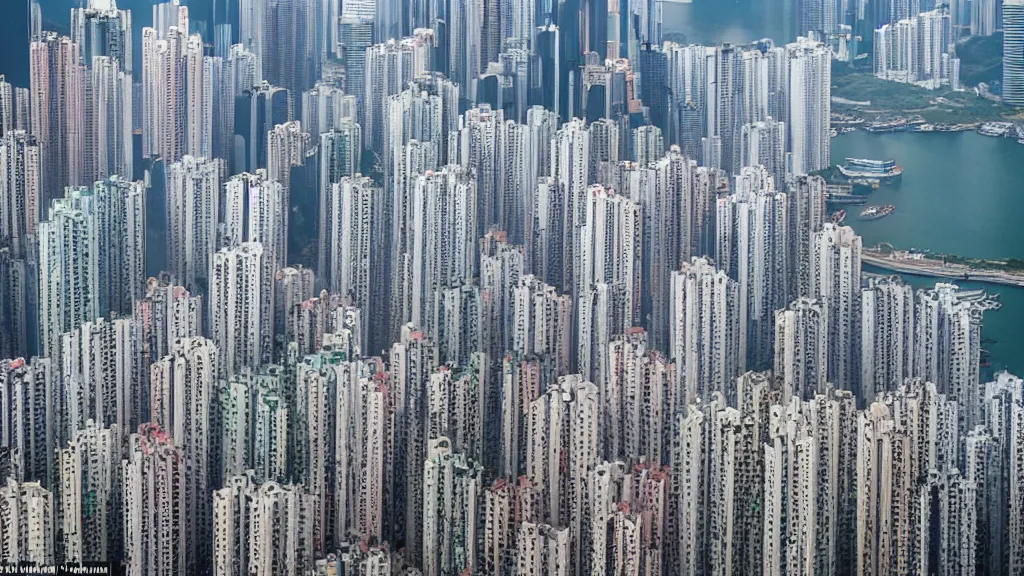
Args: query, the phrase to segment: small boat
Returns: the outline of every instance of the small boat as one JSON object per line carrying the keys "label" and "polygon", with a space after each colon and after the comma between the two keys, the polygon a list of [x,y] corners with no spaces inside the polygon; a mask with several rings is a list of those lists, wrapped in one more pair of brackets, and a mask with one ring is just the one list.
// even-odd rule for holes
{"label": "small boat", "polygon": [[832,223],[837,225],[842,224],[845,219],[847,215],[847,211],[842,209],[832,214],[830,218]]}
{"label": "small boat", "polygon": [[879,206],[875,205],[874,206],[870,206],[863,210],[859,215],[860,220],[868,221],[882,218],[892,214],[896,208],[894,205]]}

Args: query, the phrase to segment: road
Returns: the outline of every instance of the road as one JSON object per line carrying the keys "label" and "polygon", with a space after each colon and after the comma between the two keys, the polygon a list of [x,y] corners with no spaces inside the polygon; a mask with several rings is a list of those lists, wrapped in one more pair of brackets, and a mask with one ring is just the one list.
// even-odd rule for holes
{"label": "road", "polygon": [[[1020,287],[1024,287],[1024,275],[999,271],[971,269],[964,266],[948,267],[939,261],[933,260],[899,260],[864,250],[861,257],[862,263],[901,273],[952,279],[957,280],[967,280]],[[964,278],[965,272],[970,277]]]}

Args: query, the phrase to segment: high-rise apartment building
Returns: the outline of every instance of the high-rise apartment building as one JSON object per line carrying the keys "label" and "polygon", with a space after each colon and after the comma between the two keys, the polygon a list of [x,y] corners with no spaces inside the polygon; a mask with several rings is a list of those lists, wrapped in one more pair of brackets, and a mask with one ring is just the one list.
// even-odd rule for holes
{"label": "high-rise apartment building", "polygon": [[273,321],[272,302],[272,286],[265,274],[263,245],[256,243],[243,243],[236,247],[222,249],[213,255],[210,268],[209,317],[209,332],[219,352],[218,376],[222,378],[237,373],[247,367],[254,367],[270,360]]}
{"label": "high-rise apartment building", "polygon": [[213,491],[213,562],[212,571],[215,576],[244,576],[248,574],[249,554],[252,507],[256,486],[252,471],[224,479],[224,487]]}
{"label": "high-rise apartment building", "polygon": [[54,543],[55,531],[54,497],[52,492],[45,489],[37,482],[18,482],[8,477],[5,486],[0,487],[0,562],[10,565],[23,562],[44,565],[53,564],[57,557]]}
{"label": "high-rise apartment building", "polygon": [[385,141],[384,137],[387,127],[387,103],[390,96],[397,94],[406,88],[407,83],[429,69],[432,37],[429,30],[423,30],[421,35],[397,40],[392,36],[377,38],[382,42],[366,49],[365,73],[366,77],[361,120],[360,124],[368,137],[366,147],[371,150],[383,152]]}
{"label": "high-rise apartment building", "polygon": [[60,334],[72,330],[81,324],[113,312],[126,316],[133,314],[134,302],[142,296],[145,289],[145,188],[142,182],[132,182],[113,177],[97,183],[93,188],[69,188],[66,197],[54,202],[48,212],[48,220],[39,224],[39,269],[52,271],[39,277],[40,301],[40,337],[44,353],[56,354],[59,349]]}
{"label": "high-rise apartment building", "polygon": [[788,115],[786,121],[789,128],[788,150],[791,154],[790,169],[793,174],[806,174],[826,168],[831,164],[830,152],[831,84],[831,49],[824,44],[802,37],[785,47],[788,61],[789,87]]}
{"label": "high-rise apartment building", "polygon": [[313,537],[312,496],[299,485],[281,485],[275,482],[266,482],[254,490],[250,517],[248,557],[250,568],[249,574],[255,576],[274,576],[278,574],[294,575],[303,574],[312,564],[314,556]]}
{"label": "high-rise apartment building", "polygon": [[426,325],[434,307],[434,291],[442,287],[459,286],[476,276],[477,231],[476,216],[477,183],[471,171],[453,165],[436,172],[429,171],[418,178],[412,202],[411,228],[415,231],[407,253],[396,264],[395,274],[400,274],[404,281],[399,285],[405,306],[393,313],[418,325]]}
{"label": "high-rise apartment building", "polygon": [[65,187],[92,184],[86,180],[83,124],[85,119],[85,69],[80,63],[80,47],[69,38],[60,36],[53,32],[48,32],[30,46],[30,118],[32,134],[36,137],[40,147],[41,177],[41,210],[45,210],[52,200],[62,197]]}
{"label": "high-rise apartment building", "polygon": [[422,563],[424,576],[438,576],[470,570],[479,563],[477,553],[479,537],[478,531],[479,501],[483,489],[482,466],[460,453],[455,452],[448,438],[442,436],[429,441],[427,456],[423,465],[423,540]]}
{"label": "high-rise apartment building", "polygon": [[[384,256],[384,235],[382,213],[385,205],[382,191],[369,178],[357,175],[341,177],[340,182],[332,185],[323,204],[327,211],[321,214],[320,275],[321,281],[330,293],[347,296],[350,304],[362,310],[362,317],[368,321],[373,307],[385,304],[384,293],[378,283],[382,278],[371,276],[371,263],[380,261]],[[363,327],[363,349],[369,350],[370,331],[383,335],[382,326],[374,327],[368,325]]]}
{"label": "high-rise apartment building", "polygon": [[647,337],[642,328],[632,328],[629,332],[610,343],[607,378],[602,391],[602,405],[605,457],[621,460],[642,456],[650,462],[659,463],[668,460],[671,437],[664,423],[675,407],[676,366],[665,359],[659,352],[648,349]]}
{"label": "high-rise apartment building", "polygon": [[87,165],[85,169],[86,177],[93,181],[105,179],[117,175],[129,180],[133,177],[134,163],[133,124],[133,87],[131,74],[124,71],[113,57],[99,56],[92,60],[90,92],[93,99],[85,104],[86,122],[85,149]]}
{"label": "high-rise apartment building", "polygon": [[861,259],[862,241],[852,228],[829,223],[824,225],[821,232],[813,236],[811,251],[812,274],[811,297],[819,299],[826,308],[826,322],[828,333],[828,381],[841,389],[851,390],[860,395],[861,286]]}
{"label": "high-rise apartment building", "polygon": [[741,331],[740,352],[746,359],[745,365],[754,369],[764,369],[770,366],[775,317],[775,312],[788,304],[789,259],[788,214],[789,203],[786,194],[775,191],[772,175],[761,165],[753,167],[745,167],[736,178],[736,191],[728,197],[719,197],[717,201],[717,263],[729,276],[737,281],[739,293],[739,320],[743,327]]}
{"label": "high-rise apartment building", "polygon": [[960,432],[965,435],[980,419],[980,382],[981,326],[984,308],[958,297],[956,286],[938,283],[934,289],[919,292],[917,296],[914,362],[914,374],[936,384],[940,392],[958,401],[960,405]]}
{"label": "high-rise apartment building", "polygon": [[745,330],[739,320],[739,291],[737,283],[723,271],[716,269],[706,258],[695,258],[689,263],[683,265],[680,271],[673,273],[670,336],[672,358],[686,369],[677,371],[679,397],[675,401],[685,403],[697,403],[710,400],[713,393],[720,392],[731,398],[735,380],[744,371],[745,359],[740,350],[741,332]]}
{"label": "high-rise apartment building", "polygon": [[268,177],[266,170],[258,170],[255,174],[243,173],[229,178],[224,186],[223,245],[233,247],[246,243],[260,243],[263,247],[263,264],[267,278],[271,278],[287,265],[287,241],[288,231],[286,215],[288,211],[287,194],[281,182]]}
{"label": "high-rise apartment building", "polygon": [[83,7],[71,9],[70,39],[80,47],[82,64],[91,69],[94,65],[94,59],[98,57],[107,57],[117,62],[117,68],[131,76],[133,69],[133,57],[132,14],[130,10],[118,9],[113,1],[91,2]]}
{"label": "high-rise apartment building", "polygon": [[51,449],[61,437],[60,414],[52,408],[58,403],[59,391],[57,387],[58,378],[50,359],[37,357],[28,362],[22,358],[3,361],[0,365],[0,429],[3,433],[0,439],[0,447],[8,449],[10,477],[20,482],[40,482],[45,487],[53,487],[57,472],[55,454]]}
{"label": "high-rise apartment building", "polygon": [[13,257],[22,257],[28,248],[28,237],[36,234],[41,215],[45,213],[48,206],[43,204],[45,200],[42,193],[41,148],[36,137],[19,130],[11,130],[5,133],[0,140],[0,245],[10,248]]}
{"label": "high-rise apartment building", "polygon": [[188,524],[195,520],[186,504],[186,465],[180,448],[176,447],[170,435],[155,424],[145,424],[131,436],[129,453],[123,464],[124,548],[124,561],[127,573],[133,576],[154,575],[168,576],[186,574],[191,570],[198,570],[197,543],[188,536]]}
{"label": "high-rise apartment building", "polygon": [[861,291],[861,384],[859,396],[866,403],[874,402],[878,394],[894,390],[907,378],[913,376],[915,345],[915,297],[913,287],[904,283],[899,277],[869,279],[868,286]]}
{"label": "high-rise apartment building", "polygon": [[829,356],[828,351],[829,340],[827,322],[827,308],[821,301],[802,297],[790,303],[786,309],[777,311],[775,320],[774,375],[778,388],[782,390],[783,405],[793,397],[808,399],[817,393],[824,393],[826,389]]}
{"label": "high-rise apartment building", "polygon": [[341,89],[324,82],[318,82],[309,90],[302,93],[302,109],[301,125],[313,136],[314,141],[318,140],[320,135],[333,129],[341,129],[345,120],[358,122],[358,108],[356,96]]}
{"label": "high-rise apartment building", "polygon": [[418,563],[424,550],[423,531],[424,497],[423,464],[428,456],[427,415],[428,381],[438,362],[438,346],[413,325],[408,324],[402,327],[400,338],[391,348],[389,366],[395,397],[395,484],[393,493],[395,497],[395,511],[392,527],[395,541],[405,541],[410,563]]}
{"label": "high-rise apartment building", "polygon": [[204,292],[209,285],[210,279],[209,271],[212,257],[219,245],[218,227],[220,210],[222,164],[220,160],[210,160],[186,156],[179,161],[169,165],[167,172],[167,246],[170,271],[181,285],[193,292]]}
{"label": "high-rise apartment building", "polygon": [[788,235],[790,248],[789,257],[791,279],[787,283],[791,290],[790,299],[810,295],[812,288],[812,275],[817,273],[812,267],[811,247],[813,235],[820,232],[825,223],[826,211],[826,183],[822,177],[799,175],[787,180],[787,199],[789,203],[788,217],[789,231]]}
{"label": "high-rise apartment building", "polygon": [[581,574],[584,555],[589,550],[583,532],[584,514],[589,498],[587,478],[589,470],[598,463],[600,446],[600,410],[597,387],[576,375],[560,376],[558,383],[530,405],[527,433],[526,475],[542,492],[539,507],[541,518],[552,525],[568,527],[570,535],[569,553],[570,573]]}
{"label": "high-rise apartment building", "polygon": [[787,172],[787,164],[786,125],[781,122],[768,118],[762,121],[746,124],[741,129],[737,165],[741,168],[751,166],[763,166],[773,177],[775,181],[775,188],[781,191]]}
{"label": "high-rise apartment building", "polygon": [[535,276],[529,275],[521,277],[514,293],[513,351],[526,355],[546,355],[554,360],[556,374],[561,375],[569,374],[575,356],[572,351],[572,317],[573,301],[570,296],[559,294],[555,288],[543,282]]}
{"label": "high-rise apartment building", "polygon": [[224,361],[213,341],[203,338],[188,338],[173,343],[169,355],[155,362],[151,367],[151,421],[166,432],[168,439],[179,452],[185,470],[190,472],[181,499],[187,513],[184,530],[190,553],[206,559],[210,542],[209,524],[211,520],[210,497],[211,469],[218,464],[216,451],[210,449],[215,435],[212,424],[215,420],[211,411],[216,409],[215,396],[215,381],[219,374],[219,362]]}
{"label": "high-rise apartment building", "polygon": [[59,513],[61,541],[58,546],[67,562],[104,562],[121,557],[123,522],[119,521],[122,513],[122,493],[121,454],[122,430],[115,425],[108,428],[90,422],[78,432],[65,448],[58,450],[59,468]]}
{"label": "high-rise apartment building", "polygon": [[60,374],[65,383],[62,414],[67,430],[66,440],[70,440],[92,421],[101,428],[116,426],[122,433],[138,427],[149,397],[148,391],[144,387],[146,366],[140,366],[140,331],[132,318],[108,320],[100,317],[62,335],[59,355],[62,364]]}
{"label": "high-rise apartment building", "polygon": [[[187,31],[173,25],[163,33],[154,28],[144,28],[142,32],[142,103],[143,158],[161,157],[167,162],[176,162],[186,154],[187,146],[186,110],[188,106],[185,58],[189,41]],[[193,83],[193,96],[200,86]]]}

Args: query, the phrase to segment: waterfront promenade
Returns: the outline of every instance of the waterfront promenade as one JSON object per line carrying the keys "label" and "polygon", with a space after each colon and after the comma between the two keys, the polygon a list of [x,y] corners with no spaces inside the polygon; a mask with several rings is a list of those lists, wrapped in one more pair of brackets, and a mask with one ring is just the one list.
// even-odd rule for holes
{"label": "waterfront promenade", "polygon": [[972,268],[968,266],[957,264],[947,264],[937,260],[896,258],[878,251],[866,249],[862,253],[862,263],[901,273],[952,279],[957,280],[968,280],[987,283],[1020,287],[1024,287],[1024,274]]}

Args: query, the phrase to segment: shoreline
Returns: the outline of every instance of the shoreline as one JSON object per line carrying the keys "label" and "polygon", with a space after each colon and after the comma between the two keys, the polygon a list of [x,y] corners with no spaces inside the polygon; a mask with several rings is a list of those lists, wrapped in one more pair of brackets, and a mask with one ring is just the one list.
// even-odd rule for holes
{"label": "shoreline", "polygon": [[947,268],[940,264],[921,263],[917,261],[899,260],[864,250],[861,257],[862,262],[878,268],[884,269],[899,273],[963,281],[969,281],[1015,287],[1024,287],[1024,275],[995,271],[987,271],[959,268],[953,269]]}

